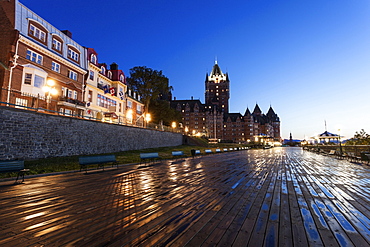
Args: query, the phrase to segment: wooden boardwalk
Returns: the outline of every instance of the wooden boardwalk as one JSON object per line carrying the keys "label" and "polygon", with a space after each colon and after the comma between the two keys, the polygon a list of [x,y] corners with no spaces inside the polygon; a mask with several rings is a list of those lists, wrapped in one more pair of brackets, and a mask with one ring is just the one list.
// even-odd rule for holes
{"label": "wooden boardwalk", "polygon": [[301,246],[370,246],[370,167],[312,153],[296,148],[275,148],[268,150],[252,150],[218,154],[192,159],[185,159],[174,161],[164,161],[160,164],[148,167],[131,166],[99,172],[75,173],[27,178],[24,184],[13,185],[9,182],[0,182],[0,246]]}

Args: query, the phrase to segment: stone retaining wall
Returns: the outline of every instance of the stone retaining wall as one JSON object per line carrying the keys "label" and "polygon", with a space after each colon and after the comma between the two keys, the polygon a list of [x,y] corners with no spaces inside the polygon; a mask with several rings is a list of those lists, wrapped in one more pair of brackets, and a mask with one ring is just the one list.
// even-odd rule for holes
{"label": "stone retaining wall", "polygon": [[178,133],[174,133],[140,128],[111,124],[61,116],[52,115],[24,110],[5,107],[0,107],[0,160],[15,159],[34,159],[50,157],[107,153],[158,147],[173,146],[177,146],[182,144],[182,135]]}

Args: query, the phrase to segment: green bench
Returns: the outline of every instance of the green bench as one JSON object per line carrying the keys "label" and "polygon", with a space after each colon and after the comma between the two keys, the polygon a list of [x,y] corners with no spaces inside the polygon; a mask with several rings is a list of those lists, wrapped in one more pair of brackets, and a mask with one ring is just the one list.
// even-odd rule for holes
{"label": "green bench", "polygon": [[97,165],[97,169],[99,169],[101,167],[103,170],[104,172],[104,165],[108,163],[112,163],[112,167],[116,164],[118,169],[118,163],[117,163],[115,155],[101,155],[99,156],[85,156],[79,157],[80,170],[81,172],[84,168],[86,173],[87,171],[87,167],[90,165]]}
{"label": "green bench", "polygon": [[20,176],[22,177],[22,181],[21,184],[24,180],[24,177],[25,173],[29,171],[29,169],[24,169],[24,161],[19,160],[16,160],[12,161],[0,161],[0,173],[7,173],[14,172],[18,172],[17,178],[15,182],[16,184]]}

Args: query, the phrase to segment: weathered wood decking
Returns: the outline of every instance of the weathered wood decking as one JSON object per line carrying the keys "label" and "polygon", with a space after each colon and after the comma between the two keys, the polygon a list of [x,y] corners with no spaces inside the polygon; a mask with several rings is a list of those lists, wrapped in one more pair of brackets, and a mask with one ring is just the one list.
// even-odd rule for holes
{"label": "weathered wood decking", "polygon": [[162,164],[138,169],[134,166],[86,174],[78,173],[32,178],[28,178],[24,184],[11,186],[6,182],[0,183],[0,246],[209,246],[370,246],[370,170],[369,166],[357,164],[292,148],[275,148],[267,150],[252,150],[218,154],[198,158],[173,161],[162,161]]}

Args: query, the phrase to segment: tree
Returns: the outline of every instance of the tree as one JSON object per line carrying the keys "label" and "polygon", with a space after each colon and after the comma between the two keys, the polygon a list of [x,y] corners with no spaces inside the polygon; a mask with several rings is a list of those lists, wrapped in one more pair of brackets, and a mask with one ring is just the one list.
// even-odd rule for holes
{"label": "tree", "polygon": [[163,124],[166,125],[170,126],[172,122],[177,122],[177,123],[181,122],[182,117],[181,113],[170,107],[170,105],[169,101],[165,100],[152,100],[150,104],[151,111],[152,117],[153,122],[157,122],[158,123],[163,120]]}
{"label": "tree", "polygon": [[357,130],[355,133],[354,137],[350,139],[347,143],[349,145],[369,145],[370,143],[370,135],[366,133],[364,129],[362,129],[358,132]]}
{"label": "tree", "polygon": [[154,70],[145,66],[137,66],[130,69],[130,76],[127,78],[127,82],[131,88],[138,92],[141,96],[145,107],[145,111],[149,113],[149,109],[151,100],[157,100],[161,94],[165,94],[171,91],[173,89],[169,85],[169,79],[163,75],[161,71]]}

